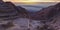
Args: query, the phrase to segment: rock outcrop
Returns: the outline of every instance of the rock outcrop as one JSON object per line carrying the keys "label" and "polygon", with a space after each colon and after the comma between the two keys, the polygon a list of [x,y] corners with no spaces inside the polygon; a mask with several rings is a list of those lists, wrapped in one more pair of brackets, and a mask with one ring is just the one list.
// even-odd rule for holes
{"label": "rock outcrop", "polygon": [[5,20],[6,19],[11,19],[12,18],[13,19],[14,17],[15,19],[18,13],[16,9],[14,8],[14,4],[10,2],[11,3],[6,3],[2,2],[4,3],[0,3],[0,18]]}
{"label": "rock outcrop", "polygon": [[57,30],[60,30],[60,3],[56,4],[55,7],[56,7],[58,11],[56,15],[49,19],[50,20],[53,20],[51,21],[50,22],[49,24],[47,21],[47,25],[48,24]]}
{"label": "rock outcrop", "polygon": [[[12,2],[4,2],[2,0],[0,0],[1,2],[0,2],[0,22],[2,22],[0,23],[0,26],[3,26],[0,29],[1,30],[1,29],[3,27],[3,28],[6,28],[6,29],[9,28],[9,27],[14,26],[13,21],[21,17],[24,17],[25,15],[27,16],[26,14],[28,13],[25,10],[24,8],[15,6]],[[23,15],[24,15],[24,16]]]}
{"label": "rock outcrop", "polygon": [[7,19],[11,20],[9,19],[14,19],[18,17],[19,16],[20,18],[20,14],[22,18],[23,17],[26,15],[28,17],[26,14],[28,14],[28,13],[25,8],[23,8],[19,6],[15,6],[13,3],[9,2],[3,2],[3,0],[1,4],[0,2],[0,19],[2,19],[6,20],[4,19],[9,20]]}

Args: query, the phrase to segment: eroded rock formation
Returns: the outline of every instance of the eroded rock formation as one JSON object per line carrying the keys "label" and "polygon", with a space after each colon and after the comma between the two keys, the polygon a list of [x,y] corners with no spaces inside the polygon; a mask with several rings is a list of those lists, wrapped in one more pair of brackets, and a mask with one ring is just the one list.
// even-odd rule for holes
{"label": "eroded rock formation", "polygon": [[[1,23],[0,23],[0,26],[2,26],[0,29],[1,30],[1,28],[3,27],[3,28],[8,28],[8,27],[11,27],[13,25],[14,25],[13,22],[15,19],[20,18],[22,16],[23,17],[21,14],[23,14],[23,15],[27,13],[24,12],[26,10],[23,8],[22,7],[19,7],[19,8],[12,3],[12,2],[4,2],[4,1],[0,0],[0,21]],[[22,11],[20,11],[21,9]],[[20,13],[22,13],[20,14]],[[21,16],[20,16],[21,15]]]}

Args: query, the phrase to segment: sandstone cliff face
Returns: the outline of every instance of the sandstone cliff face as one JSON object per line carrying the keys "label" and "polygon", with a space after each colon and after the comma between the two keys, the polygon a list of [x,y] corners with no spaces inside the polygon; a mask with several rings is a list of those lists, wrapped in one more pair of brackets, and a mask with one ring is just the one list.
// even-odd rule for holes
{"label": "sandstone cliff face", "polygon": [[[48,23],[47,21],[47,24],[50,24],[48,25],[52,27],[56,29],[54,30],[60,30],[60,3],[59,3],[56,5],[55,6],[57,9],[58,10],[59,10],[56,15],[49,19],[49,20],[53,20]],[[58,7],[59,8],[57,8],[57,7]]]}
{"label": "sandstone cliff face", "polygon": [[0,18],[3,19],[10,19],[12,16],[12,18],[16,18],[18,12],[17,11],[14,7],[14,3],[13,5],[10,1],[9,5],[8,3],[4,3],[4,2],[0,4]]}
{"label": "sandstone cliff face", "polygon": [[[13,3],[10,2],[11,3],[8,2],[6,3],[1,0],[1,2],[0,2],[0,30],[1,30],[9,26],[10,26],[14,24],[12,23],[13,19],[16,19],[18,17],[18,13],[16,9],[14,7],[15,6]],[[10,25],[8,25],[10,23]],[[1,27],[1,26],[3,26]],[[3,27],[3,28],[2,28]]]}
{"label": "sandstone cliff face", "polygon": [[[0,26],[0,30],[8,29],[8,28],[11,29],[9,28],[14,26],[13,21],[15,20],[20,20],[21,21],[20,17],[25,17],[23,16],[27,17],[25,15],[27,14],[26,10],[24,8],[15,6],[12,2],[3,2],[3,0],[1,4],[0,2],[0,23],[1,21]],[[18,21],[14,22],[16,23]],[[23,22],[21,23],[25,24]],[[26,19],[21,19],[24,20]],[[25,21],[24,22],[27,23]],[[19,18],[20,19],[18,19],[18,18]],[[28,22],[28,21],[27,20],[27,22]],[[20,23],[20,22],[19,21],[19,23]],[[26,24],[26,25],[27,25],[28,24]],[[18,25],[17,24],[17,26],[18,26]],[[17,27],[16,26],[16,28],[17,28]],[[4,28],[5,29],[3,29],[3,28]],[[12,27],[12,29],[13,29],[13,28]],[[19,30],[20,30],[20,29],[19,28]]]}
{"label": "sandstone cliff face", "polygon": [[13,3],[9,2],[2,2],[4,3],[0,3],[0,17],[4,19],[7,19],[5,18],[9,19],[13,18],[12,19],[19,17],[17,16],[22,17],[29,17],[27,16],[28,14],[28,13],[25,8],[23,8],[19,6],[15,6]]}

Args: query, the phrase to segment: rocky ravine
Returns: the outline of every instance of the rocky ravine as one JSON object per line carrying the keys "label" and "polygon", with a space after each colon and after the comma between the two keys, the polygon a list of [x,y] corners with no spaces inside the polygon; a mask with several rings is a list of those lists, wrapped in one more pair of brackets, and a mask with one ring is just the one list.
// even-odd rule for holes
{"label": "rocky ravine", "polygon": [[[13,3],[9,2],[4,2],[1,0],[0,1],[1,1],[0,4],[0,30],[27,30],[30,26],[29,25],[29,21],[30,19],[25,18],[29,16],[27,16],[28,14],[26,13],[28,13],[24,8],[15,6]],[[33,24],[33,26],[34,26],[34,25]],[[31,28],[30,27],[30,29],[31,29]],[[33,28],[32,27],[32,29],[33,29]]]}
{"label": "rocky ravine", "polygon": [[[36,12],[34,16],[30,16],[29,14],[25,14],[29,16],[28,19],[29,20],[28,23],[29,24],[30,24],[30,26],[28,25],[28,28],[30,28],[30,30],[60,30],[60,26],[59,28],[60,24],[59,26],[60,22],[60,18],[59,20],[60,16],[60,3],[57,4],[52,6],[46,7],[48,8],[43,8],[41,11],[37,12]],[[33,22],[33,24],[31,23]],[[29,19],[29,18],[30,18],[31,19]],[[37,22],[37,20],[38,20],[38,21]],[[46,20],[46,21],[45,22],[45,20]],[[39,23],[39,21],[40,21],[40,22]],[[35,23],[35,24],[34,25],[34,23]],[[36,25],[36,23],[37,23],[37,24]],[[32,21],[32,22],[31,22],[31,21]],[[29,22],[30,22],[30,23],[29,23]]]}
{"label": "rocky ravine", "polygon": [[[25,11],[27,10],[23,8],[18,6],[18,7],[13,4],[14,3],[8,2],[4,2],[1,0],[0,1],[0,30],[60,30],[60,26],[59,28],[60,24],[59,21],[60,23],[59,17],[60,19],[60,3],[56,4],[56,5],[45,8],[38,12],[34,13],[36,15],[32,16],[31,16],[29,12]],[[45,21],[40,21],[42,20],[47,20]],[[38,20],[38,21],[37,22],[37,20]]]}

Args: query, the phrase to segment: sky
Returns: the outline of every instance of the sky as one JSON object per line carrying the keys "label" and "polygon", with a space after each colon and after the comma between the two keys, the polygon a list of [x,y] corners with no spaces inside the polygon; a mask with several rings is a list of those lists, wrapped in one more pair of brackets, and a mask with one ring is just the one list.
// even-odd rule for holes
{"label": "sky", "polygon": [[60,2],[60,0],[3,0],[6,1],[17,2]]}

